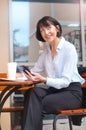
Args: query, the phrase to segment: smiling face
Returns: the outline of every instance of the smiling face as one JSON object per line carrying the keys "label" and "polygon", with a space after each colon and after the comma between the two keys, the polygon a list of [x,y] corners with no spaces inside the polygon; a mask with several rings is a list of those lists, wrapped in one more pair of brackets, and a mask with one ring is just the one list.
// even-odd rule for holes
{"label": "smiling face", "polygon": [[50,43],[54,42],[57,38],[58,27],[53,26],[55,25],[49,24],[50,25],[46,26],[41,25],[40,28],[40,32],[42,37],[46,42]]}
{"label": "smiling face", "polygon": [[46,42],[53,42],[51,41],[55,40],[56,36],[57,38],[61,37],[62,33],[62,28],[60,24],[56,19],[49,16],[45,16],[39,20],[36,27],[36,36],[37,40],[44,42],[48,41]]}

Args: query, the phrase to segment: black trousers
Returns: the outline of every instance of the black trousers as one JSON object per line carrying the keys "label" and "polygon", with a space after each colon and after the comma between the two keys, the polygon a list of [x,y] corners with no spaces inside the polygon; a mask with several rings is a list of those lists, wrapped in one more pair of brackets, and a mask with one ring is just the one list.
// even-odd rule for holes
{"label": "black trousers", "polygon": [[[82,95],[81,84],[77,82],[75,83],[71,83],[67,88],[61,89],[59,90],[52,87],[50,87],[47,89],[42,87],[41,89],[40,85],[36,84],[35,87],[29,90],[25,93],[25,99],[24,106],[23,121],[22,130],[42,130],[42,123],[43,117],[43,113],[48,113],[52,114],[55,113],[56,110],[63,109],[68,109],[80,107],[82,103]],[[44,87],[46,86],[45,84]]]}

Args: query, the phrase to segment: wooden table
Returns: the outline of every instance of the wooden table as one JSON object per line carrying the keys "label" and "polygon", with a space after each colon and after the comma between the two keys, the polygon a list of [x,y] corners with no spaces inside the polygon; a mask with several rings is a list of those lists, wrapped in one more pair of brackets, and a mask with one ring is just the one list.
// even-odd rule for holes
{"label": "wooden table", "polygon": [[[5,86],[4,90],[3,88],[0,94],[0,119],[1,117],[1,112],[4,104],[9,96],[14,92],[16,91],[14,90],[17,90],[21,88],[29,86],[27,87],[29,88],[30,86],[30,89],[32,85],[33,87],[33,82],[32,81],[22,80],[17,80],[13,81],[7,80],[0,80],[0,87],[4,86],[3,87]],[[0,130],[1,130],[1,121],[0,123]]]}

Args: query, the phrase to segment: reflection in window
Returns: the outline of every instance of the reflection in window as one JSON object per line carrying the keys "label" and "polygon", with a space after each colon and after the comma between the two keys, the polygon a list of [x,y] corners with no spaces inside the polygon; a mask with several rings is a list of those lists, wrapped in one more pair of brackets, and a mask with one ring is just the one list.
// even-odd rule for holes
{"label": "reflection in window", "polygon": [[84,7],[83,5],[84,9],[84,26],[85,38],[85,62],[86,60],[86,0],[84,0]]}
{"label": "reflection in window", "polygon": [[64,36],[66,39],[67,40],[72,43],[73,43],[76,48],[78,55],[79,61],[83,60],[82,59],[82,53],[80,52],[82,52],[81,39],[81,30],[77,30],[79,29],[72,31],[64,35]]}
{"label": "reflection in window", "polygon": [[17,62],[28,62],[28,54],[29,38],[29,2],[19,1],[21,2],[17,1],[18,2],[13,1],[12,4],[12,18],[13,34],[13,60]]}
{"label": "reflection in window", "polygon": [[[13,33],[13,60],[19,62],[21,63],[19,64],[26,63],[28,64],[28,62],[32,65],[35,63],[38,58],[38,57],[43,50],[40,48],[39,43],[35,37],[36,26],[37,20],[46,15],[52,16],[54,17],[61,23],[63,31],[63,36],[69,41],[74,44],[77,50],[79,58],[79,63],[82,64],[83,58],[84,53],[82,53],[83,47],[81,33],[81,29],[82,25],[80,20],[81,18],[80,1],[72,2],[72,1],[70,2],[65,0],[60,2],[43,2],[33,2],[29,0],[12,0],[12,9]],[[44,46],[43,48],[44,50],[45,44],[42,45]],[[85,8],[84,10],[86,11]],[[30,45],[29,43],[30,41]],[[34,50],[35,48],[35,52]]]}
{"label": "reflection in window", "polygon": [[[63,4],[65,3],[59,3],[55,4],[55,8],[56,10],[55,15],[56,13],[57,18],[60,22],[62,26],[63,31],[63,35],[66,39],[67,40],[73,44],[74,44],[74,45],[76,48],[78,54],[79,60],[80,61],[82,61],[82,53],[81,38],[81,34],[80,19],[80,8],[79,3],[80,5],[79,1],[76,3],[69,3]],[[61,12],[62,9],[62,12],[63,13],[59,13]],[[62,8],[63,8],[64,8],[63,11]]]}

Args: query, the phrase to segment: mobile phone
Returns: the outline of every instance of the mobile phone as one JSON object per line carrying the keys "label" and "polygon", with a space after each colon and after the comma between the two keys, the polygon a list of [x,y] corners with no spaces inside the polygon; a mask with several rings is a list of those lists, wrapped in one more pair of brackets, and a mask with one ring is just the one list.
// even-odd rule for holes
{"label": "mobile phone", "polygon": [[29,67],[23,65],[22,68],[23,72],[27,74],[28,74],[27,71],[31,73]]}
{"label": "mobile phone", "polygon": [[30,71],[29,67],[23,65],[22,68],[23,66],[23,71],[27,70],[29,73]]}

